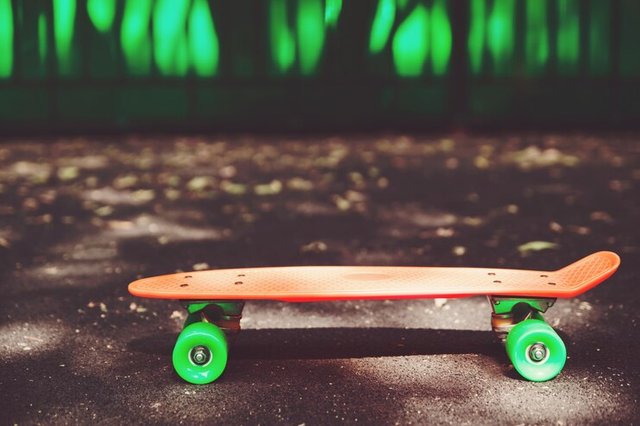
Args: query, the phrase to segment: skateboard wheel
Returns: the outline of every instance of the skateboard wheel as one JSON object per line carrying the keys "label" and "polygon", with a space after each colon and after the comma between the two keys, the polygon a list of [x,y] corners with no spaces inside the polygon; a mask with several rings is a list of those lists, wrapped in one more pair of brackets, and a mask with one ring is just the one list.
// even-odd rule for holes
{"label": "skateboard wheel", "polygon": [[536,319],[528,319],[517,324],[509,333],[506,340],[506,351],[516,371],[524,378],[531,381],[540,382],[552,379],[562,371],[566,360],[566,348],[560,336],[546,322]]}
{"label": "skateboard wheel", "polygon": [[187,326],[179,335],[174,348],[172,357],[174,369],[181,378],[190,383],[197,384],[205,384],[213,382],[222,374],[226,367],[228,355],[228,348],[226,338],[223,331],[212,323],[198,322]]}

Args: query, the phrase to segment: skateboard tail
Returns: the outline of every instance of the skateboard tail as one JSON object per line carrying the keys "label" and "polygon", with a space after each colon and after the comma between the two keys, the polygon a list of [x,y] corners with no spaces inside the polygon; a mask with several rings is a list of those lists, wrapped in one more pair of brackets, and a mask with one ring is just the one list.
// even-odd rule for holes
{"label": "skateboard tail", "polygon": [[591,289],[607,279],[615,273],[620,264],[620,258],[616,253],[608,251],[601,251],[585,257],[555,272],[561,280],[571,284],[564,293],[558,297],[569,298],[574,297]]}

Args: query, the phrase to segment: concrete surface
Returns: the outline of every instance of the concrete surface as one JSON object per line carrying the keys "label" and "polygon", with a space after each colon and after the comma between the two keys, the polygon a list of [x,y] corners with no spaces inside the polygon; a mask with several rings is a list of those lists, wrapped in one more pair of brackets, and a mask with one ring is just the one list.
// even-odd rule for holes
{"label": "concrete surface", "polygon": [[[638,136],[514,135],[492,137],[379,135],[332,137],[106,137],[45,140],[3,140],[0,152],[0,424],[67,423],[354,424],[522,424],[640,423],[638,404],[640,366],[639,295],[640,144]],[[217,383],[198,387],[181,382],[171,368],[170,353],[184,316],[178,302],[139,300],[128,295],[126,285],[137,277],[197,268],[320,264],[492,266],[555,269],[600,248],[619,252],[623,265],[614,278],[576,299],[559,301],[546,316],[564,338],[570,355],[562,375],[547,383],[529,383],[519,378],[490,330],[490,309],[485,299],[433,300],[291,304],[249,302],[226,372]]]}

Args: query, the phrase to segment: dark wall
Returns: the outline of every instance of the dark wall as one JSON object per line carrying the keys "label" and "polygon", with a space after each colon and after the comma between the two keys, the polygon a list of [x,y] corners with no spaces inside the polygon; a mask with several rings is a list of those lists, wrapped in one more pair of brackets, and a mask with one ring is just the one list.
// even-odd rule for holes
{"label": "dark wall", "polygon": [[0,0],[0,130],[5,131],[169,129],[313,129],[428,128],[439,126],[514,127],[522,126],[637,127],[640,122],[640,3],[635,0],[151,0]]}

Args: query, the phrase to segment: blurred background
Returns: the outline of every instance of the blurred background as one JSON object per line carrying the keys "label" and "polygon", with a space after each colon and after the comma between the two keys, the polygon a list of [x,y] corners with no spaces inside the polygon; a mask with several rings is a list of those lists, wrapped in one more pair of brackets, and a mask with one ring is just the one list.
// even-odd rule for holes
{"label": "blurred background", "polygon": [[364,129],[501,128],[553,126],[624,128],[637,127],[640,110],[640,55],[636,54],[640,38],[640,4],[634,0],[364,0],[354,1],[332,0],[0,0],[0,128],[5,131],[173,129],[196,130],[291,130]]}
{"label": "blurred background", "polygon": [[[639,424],[640,366],[640,230],[640,2],[636,0],[0,0],[0,423],[211,424]],[[533,383],[520,380],[490,328],[490,308],[485,298],[286,304],[273,301],[248,302],[226,373],[213,385],[198,387],[181,382],[171,366],[171,350],[186,317],[179,302],[133,298],[126,285],[141,276],[230,267],[331,264],[504,267],[555,270],[597,250],[615,250],[623,263],[613,278],[577,298],[558,301],[545,318],[565,340],[569,356],[565,369],[553,382]]]}

